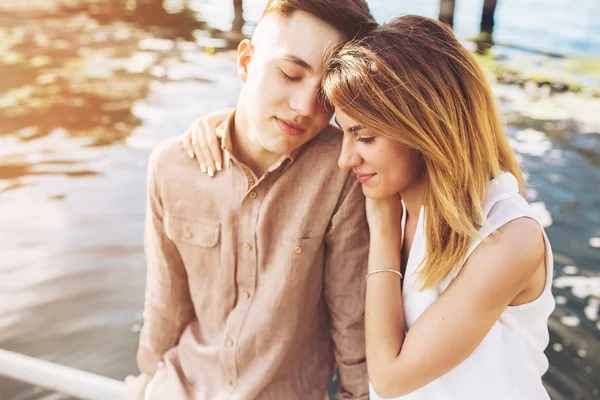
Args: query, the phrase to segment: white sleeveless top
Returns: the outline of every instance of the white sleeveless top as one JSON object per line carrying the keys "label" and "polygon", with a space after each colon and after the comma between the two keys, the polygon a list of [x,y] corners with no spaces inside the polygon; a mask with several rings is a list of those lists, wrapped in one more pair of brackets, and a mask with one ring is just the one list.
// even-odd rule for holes
{"label": "white sleeveless top", "polygon": [[[549,342],[547,322],[555,304],[551,291],[553,272],[553,257],[549,241],[544,233],[546,248],[546,284],[540,297],[527,304],[507,307],[480,344],[470,356],[458,366],[429,384],[396,400],[526,400],[551,399],[542,384],[541,376],[547,371],[549,365],[544,350]],[[512,174],[504,173],[491,181],[487,200],[484,207],[485,222],[479,231],[485,238],[508,222],[521,217],[530,217],[539,221],[532,208],[518,192],[518,182]],[[440,295],[449,285],[458,273],[448,277],[436,287],[419,291],[415,272],[425,254],[425,225],[423,208],[421,208],[416,231],[406,268],[403,286],[403,303],[407,331],[418,318]],[[464,260],[468,258],[482,240],[477,238],[471,244]],[[372,400],[382,399],[370,386],[370,396]],[[402,220],[403,231],[406,218],[405,211]]]}

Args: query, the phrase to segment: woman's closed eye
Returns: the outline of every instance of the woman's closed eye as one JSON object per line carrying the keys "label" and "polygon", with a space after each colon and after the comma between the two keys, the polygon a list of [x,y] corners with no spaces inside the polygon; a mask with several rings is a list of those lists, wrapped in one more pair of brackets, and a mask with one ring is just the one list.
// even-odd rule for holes
{"label": "woman's closed eye", "polygon": [[357,141],[367,144],[372,142],[375,140],[375,136],[369,136],[371,137],[357,135],[356,140]]}

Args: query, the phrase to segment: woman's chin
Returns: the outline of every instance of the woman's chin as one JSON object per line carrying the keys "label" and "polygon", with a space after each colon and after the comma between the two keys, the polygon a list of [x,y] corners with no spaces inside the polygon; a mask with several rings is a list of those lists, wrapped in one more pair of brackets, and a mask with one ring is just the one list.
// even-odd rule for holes
{"label": "woman's chin", "polygon": [[362,188],[363,194],[368,198],[374,200],[379,200],[387,198],[391,196],[395,193],[394,191],[386,190],[382,190],[382,188],[378,187],[370,187],[364,184],[363,183]]}

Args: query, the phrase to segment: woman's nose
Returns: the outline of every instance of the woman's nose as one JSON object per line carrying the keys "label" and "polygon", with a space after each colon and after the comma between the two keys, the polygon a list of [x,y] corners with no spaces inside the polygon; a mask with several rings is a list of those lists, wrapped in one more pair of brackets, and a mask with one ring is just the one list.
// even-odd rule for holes
{"label": "woman's nose", "polygon": [[344,136],[341,153],[338,159],[338,166],[342,169],[348,170],[354,168],[358,166],[362,163],[362,159],[356,150],[355,141],[347,136]]}

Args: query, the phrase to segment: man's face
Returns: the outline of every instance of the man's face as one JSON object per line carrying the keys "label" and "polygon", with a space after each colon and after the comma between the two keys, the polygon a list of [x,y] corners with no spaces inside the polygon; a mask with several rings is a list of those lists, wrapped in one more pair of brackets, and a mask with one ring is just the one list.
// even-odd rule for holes
{"label": "man's face", "polygon": [[343,41],[343,35],[332,27],[308,13],[296,11],[288,18],[284,18],[274,13],[265,16],[257,27],[252,43],[246,43],[248,55],[245,59],[242,43],[238,55],[238,65],[241,78],[244,82],[238,107],[243,113],[247,131],[254,142],[268,152],[282,155],[293,151],[317,135],[329,123],[333,111],[331,107],[327,110],[322,102],[321,95],[321,83],[323,75],[323,54],[337,44]]}

